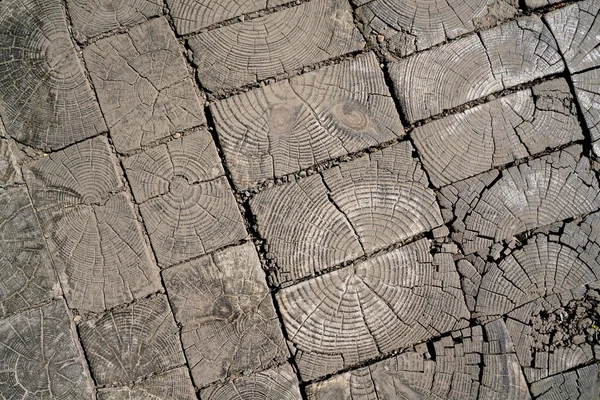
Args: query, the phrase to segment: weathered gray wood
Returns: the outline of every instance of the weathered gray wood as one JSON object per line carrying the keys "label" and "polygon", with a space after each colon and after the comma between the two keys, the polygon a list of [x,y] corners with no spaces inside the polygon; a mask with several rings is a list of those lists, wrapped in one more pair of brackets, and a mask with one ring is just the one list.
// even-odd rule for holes
{"label": "weathered gray wood", "polygon": [[[530,399],[525,380],[521,372],[505,326],[501,320],[497,320],[492,323],[483,326],[478,325],[455,332],[431,343],[430,346],[420,345],[397,356],[365,367],[348,372],[308,386],[306,390],[310,400],[330,400],[429,399],[434,400],[485,399]],[[434,355],[429,352],[428,347],[434,350]]]}
{"label": "weathered gray wood", "polygon": [[397,250],[301,283],[278,292],[278,302],[289,340],[293,343],[297,365],[304,380],[311,380],[403,347],[407,347],[435,336],[461,327],[469,316],[460,287],[459,278],[450,253],[430,254],[430,245],[428,239],[422,239]]}
{"label": "weathered gray wood", "polygon": [[117,150],[123,152],[131,151],[176,132],[204,123],[205,119],[186,64],[176,39],[166,19],[158,18],[132,28],[128,33],[103,39],[85,48],[83,53],[97,93],[99,101]]}
{"label": "weathered gray wood", "polygon": [[11,142],[5,139],[0,139],[0,188],[11,186],[18,183],[22,183],[22,176],[19,166],[11,148]]}
{"label": "weathered gray wood", "polygon": [[78,328],[83,346],[93,375],[97,384],[101,385],[119,382],[123,383],[136,380],[152,373],[157,373],[186,362],[181,347],[178,329],[170,310],[166,297],[162,294],[147,299],[143,299],[126,306],[112,310],[96,320],[90,320],[80,324]]}
{"label": "weathered gray wood", "polygon": [[441,224],[442,219],[432,191],[427,186],[427,179],[418,162],[411,157],[412,147],[407,141],[379,152],[370,154],[327,171],[321,176],[317,175],[261,192],[251,200],[250,205],[257,217],[258,229],[269,245],[269,251],[277,262],[279,282],[283,282],[299,278],[385,247],[427,231]]}
{"label": "weathered gray wood", "polygon": [[180,368],[176,368],[161,374],[154,375],[146,380],[136,383],[132,387],[128,386],[117,388],[103,388],[98,390],[97,395],[98,400],[146,400],[150,399],[171,400],[196,400],[195,391],[190,379],[188,371],[184,366]]}
{"label": "weathered gray wood", "polygon": [[600,68],[585,72],[571,75],[572,80],[577,98],[585,119],[585,122],[590,132],[594,151],[596,156],[600,157]]}
{"label": "weathered gray wood", "polygon": [[584,138],[579,124],[576,108],[568,85],[564,79],[545,82],[530,89],[524,90],[513,94],[467,110],[462,113],[449,116],[416,128],[412,134],[416,146],[426,169],[433,184],[438,187],[462,180],[510,162],[542,152],[547,148],[552,148]]}
{"label": "weathered gray wood", "polygon": [[271,77],[331,58],[359,50],[363,41],[360,34],[353,24],[352,10],[347,2],[332,0],[317,0],[276,12],[266,16],[204,32],[190,38],[188,42],[193,52],[194,61],[197,65],[200,82],[207,89],[213,92],[230,89]]}
{"label": "weathered gray wood", "polygon": [[412,147],[407,141],[394,146],[323,172],[324,181],[328,189],[331,200],[346,216],[353,227],[365,252],[370,253],[419,234],[441,225],[443,221],[433,192],[428,187],[428,180],[418,161],[412,157]]}
{"label": "weathered gray wood", "polygon": [[257,373],[258,374],[238,378],[225,384],[215,385],[207,388],[200,391],[200,397],[204,400],[259,400],[298,400],[302,399],[298,386],[298,381],[293,371],[289,365],[285,365],[277,368]]}
{"label": "weathered gray wood", "polygon": [[403,57],[416,51],[420,51],[470,32],[478,28],[490,27],[496,25],[498,21],[512,17],[517,13],[518,5],[517,0],[458,0],[423,2],[404,0],[352,0],[357,6],[357,16],[365,24],[364,29],[365,34],[383,35],[387,49]]}
{"label": "weathered gray wood", "polygon": [[194,381],[197,386],[205,386],[228,376],[263,369],[274,362],[284,362],[288,356],[284,340],[257,253],[252,242],[241,246],[230,248],[200,259],[164,271],[163,276],[176,319],[182,326],[182,339],[184,348]]}
{"label": "weathered gray wood", "polygon": [[536,400],[595,400],[600,398],[600,387],[599,366],[597,363],[565,373],[555,375],[533,383],[531,386],[531,391]]}
{"label": "weathered gray wood", "polygon": [[569,371],[577,367],[585,365],[595,360],[594,349],[597,345],[596,332],[592,325],[598,320],[598,302],[599,294],[597,290],[581,287],[573,290],[539,299],[525,305],[509,313],[506,322],[507,328],[513,340],[517,356],[528,382],[533,383],[554,375]]}
{"label": "weathered gray wood", "polygon": [[205,0],[201,1],[197,0],[166,0],[170,10],[174,25],[180,35],[187,34],[229,19],[234,18],[249,13],[291,2],[289,0]]}
{"label": "weathered gray wood", "polygon": [[[411,122],[427,118],[470,101],[483,97],[491,93],[535,79],[562,71],[564,66],[556,44],[550,32],[538,17],[528,16],[504,24],[476,35],[472,35],[435,49],[425,51],[408,58],[390,63],[390,73],[405,116]],[[505,44],[515,38],[517,40],[510,45]]]}
{"label": "weathered gray wood", "polygon": [[0,316],[47,301],[61,292],[42,235],[25,187],[4,190],[0,189]]}
{"label": "weathered gray wood", "polygon": [[136,155],[123,159],[123,164],[137,203],[143,203],[151,198],[168,193],[175,178],[179,176],[184,177],[192,184],[211,180],[224,175],[223,167],[210,133],[206,129],[202,129],[197,132],[186,135],[180,138],[158,146]]}
{"label": "weathered gray wood", "polygon": [[45,150],[56,149],[95,135],[106,130],[106,126],[92,90],[85,76],[83,68],[72,42],[67,26],[65,15],[61,0],[7,0],[0,3],[0,56],[5,62],[0,63],[0,111],[8,134],[20,142],[33,147]]}
{"label": "weathered gray wood", "polygon": [[156,0],[99,1],[78,0],[66,0],[73,29],[73,34],[76,40],[82,42],[90,38],[110,31],[116,29],[129,27],[143,22],[154,16],[159,15],[162,11],[162,0]]}
{"label": "weathered gray wood", "polygon": [[572,4],[549,13],[544,16],[549,25],[563,55],[570,73],[577,72],[594,67],[600,67],[600,4],[595,0],[588,0]]}
{"label": "weathered gray wood", "polygon": [[370,53],[355,59],[299,76],[218,102],[211,106],[217,129],[232,176],[237,187],[243,189],[254,186],[264,180],[289,174],[321,162],[401,137],[404,131],[375,55]]}
{"label": "weathered gray wood", "polygon": [[122,182],[116,168],[116,158],[111,153],[106,138],[100,137],[73,146],[29,164],[23,171],[44,232],[70,307],[84,310],[99,311],[140,298],[160,289],[160,279],[158,270],[151,260],[149,249],[144,241],[136,214],[130,201],[124,193],[111,194],[122,188]]}
{"label": "weathered gray wood", "polygon": [[0,395],[6,399],[15,399],[32,400],[36,399],[85,400],[93,398],[93,389],[91,381],[84,367],[85,359],[81,356],[75,343],[70,321],[64,301],[57,301],[45,306],[14,315],[0,322]]}
{"label": "weathered gray wood", "polygon": [[501,241],[510,239],[514,235],[541,226],[594,211],[600,207],[600,193],[597,182],[590,168],[589,160],[581,156],[582,148],[578,144],[563,150],[501,171],[493,170],[445,187],[439,192],[438,199],[442,208],[442,213],[447,223],[452,223],[454,230],[452,237],[461,244],[465,254],[471,254]]}

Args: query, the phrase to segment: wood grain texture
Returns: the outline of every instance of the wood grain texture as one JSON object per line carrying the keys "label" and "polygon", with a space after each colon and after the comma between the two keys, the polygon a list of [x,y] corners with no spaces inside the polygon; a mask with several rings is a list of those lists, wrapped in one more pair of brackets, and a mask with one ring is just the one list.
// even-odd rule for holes
{"label": "wood grain texture", "polygon": [[235,379],[225,384],[215,385],[207,388],[200,391],[200,397],[204,400],[298,400],[302,399],[298,386],[298,382],[295,374],[289,365],[284,365],[277,368],[260,372],[256,374]]}
{"label": "wood grain texture", "polygon": [[12,60],[0,64],[0,111],[8,134],[20,142],[45,151],[57,149],[95,135],[107,129],[93,92],[86,78],[82,64],[79,60],[68,30],[64,9],[60,0],[7,0],[0,3],[0,52],[2,60]]}
{"label": "wood grain texture", "polygon": [[196,400],[195,391],[190,379],[189,373],[185,367],[180,367],[168,371],[164,373],[154,375],[147,379],[133,385],[119,388],[103,388],[98,390],[97,395],[98,400],[183,400]]}
{"label": "wood grain texture", "polygon": [[140,298],[157,291],[161,286],[158,270],[151,260],[149,249],[144,241],[135,210],[125,193],[117,193],[123,186],[116,168],[116,158],[111,153],[106,138],[99,137],[78,144],[29,164],[24,170],[25,179],[31,191],[32,199],[54,260],[56,269],[70,307],[90,311],[99,311]]}
{"label": "wood grain texture", "polygon": [[0,317],[18,310],[30,307],[49,300],[53,297],[60,294],[60,290],[43,237],[28,195],[26,188],[20,187],[4,190],[0,188]]}
{"label": "wood grain texture", "polygon": [[23,182],[20,168],[11,148],[12,147],[12,143],[5,139],[0,139],[0,188],[11,186]]}
{"label": "wood grain texture", "polygon": [[202,124],[206,121],[199,100],[178,43],[166,19],[158,18],[132,28],[128,33],[109,37],[86,47],[83,53],[98,96],[99,101],[117,150],[121,152],[126,152],[137,149],[173,133]]}
{"label": "wood grain texture", "polygon": [[182,0],[166,0],[170,10],[176,30],[181,35],[187,34],[232,18],[291,2],[287,0]]}
{"label": "wood grain texture", "polygon": [[321,382],[309,385],[306,389],[309,400],[324,400],[335,399],[340,400],[415,399],[445,400],[474,399],[530,399],[526,383],[518,364],[512,343],[503,322],[497,320],[484,326],[478,325],[460,330],[426,345],[422,344],[399,355],[371,365],[338,375]]}
{"label": "wood grain texture", "polygon": [[525,245],[511,249],[506,247],[501,254],[470,255],[458,262],[467,302],[476,318],[501,316],[527,303],[539,298],[572,290],[594,282],[600,279],[600,214],[594,213],[583,219],[561,225],[562,234],[558,235],[537,234],[526,241]]}
{"label": "wood grain texture", "polygon": [[594,0],[588,0],[572,4],[549,13],[544,16],[552,32],[565,59],[568,69],[572,73],[595,67],[600,67],[600,4]]}
{"label": "wood grain texture", "polygon": [[284,340],[257,253],[252,242],[240,246],[230,248],[200,259],[164,271],[163,276],[176,319],[182,326],[182,339],[185,352],[196,386],[203,387],[232,375],[250,372],[268,367],[275,362],[284,362],[288,356]]}
{"label": "wood grain texture", "polygon": [[311,380],[390,352],[396,349],[410,346],[461,326],[469,316],[460,288],[459,277],[449,253],[430,254],[430,242],[426,239],[422,239],[397,250],[298,284],[281,290],[277,295],[280,310],[287,334],[296,352],[295,358],[303,380]]}
{"label": "wood grain texture", "polygon": [[[497,91],[548,75],[561,72],[564,66],[556,44],[550,32],[538,17],[528,16],[482,32],[478,35],[472,35],[434,49],[422,52],[410,57],[390,63],[389,67],[392,80],[406,119],[411,122],[424,119]],[[516,37],[516,43],[507,46],[507,41]]]}
{"label": "wood grain texture", "polygon": [[564,373],[558,374],[533,383],[531,386],[531,391],[536,400],[594,400],[600,397],[600,387],[599,364],[597,363]]}
{"label": "wood grain texture", "polygon": [[85,360],[80,354],[75,342],[67,309],[64,301],[57,301],[42,307],[11,316],[0,323],[0,393],[3,398],[30,400],[38,399],[77,400],[93,399],[93,385],[84,367]]}
{"label": "wood grain texture", "polygon": [[204,88],[212,92],[231,89],[271,77],[338,56],[359,50],[362,40],[360,34],[353,24],[352,11],[348,3],[334,0],[316,0],[294,7],[285,9],[262,17],[201,33],[188,40],[198,72],[198,77]]}
{"label": "wood grain texture", "polygon": [[524,90],[479,106],[471,108],[462,113],[449,116],[415,128],[412,136],[433,185],[439,187],[468,178],[496,167],[542,152],[548,147],[552,148],[578,140],[583,140],[583,135],[578,121],[576,107],[567,82],[562,79],[545,82],[530,89]]}
{"label": "wood grain texture", "polygon": [[100,385],[118,382],[125,383],[150,374],[160,372],[186,362],[181,347],[178,329],[165,296],[158,295],[147,299],[140,300],[124,307],[112,310],[96,320],[90,320],[78,326],[80,337],[96,383]]}
{"label": "wood grain texture", "polygon": [[445,187],[439,193],[438,197],[446,223],[451,223],[454,230],[452,237],[460,243],[465,254],[470,254],[512,237],[524,231],[595,211],[600,205],[600,195],[597,181],[590,169],[589,160],[581,156],[581,146],[575,145],[561,151],[500,171],[494,170]]}
{"label": "wood grain texture", "polygon": [[373,52],[346,62],[325,68],[214,103],[211,107],[219,137],[236,187],[243,189],[255,186],[262,181],[296,172],[321,162],[404,136],[404,131],[378,62]]}
{"label": "wood grain texture", "polygon": [[584,117],[586,125],[590,132],[594,152],[596,156],[600,156],[600,67],[586,72],[570,75],[575,89],[575,93]]}
{"label": "wood grain texture", "polygon": [[412,148],[407,141],[379,152],[370,154],[324,173],[261,192],[251,200],[250,205],[257,217],[258,229],[269,245],[269,250],[278,265],[278,279],[282,282],[307,276],[315,272],[355,258],[417,235],[441,224],[442,219],[432,191],[427,188],[427,179],[418,162],[411,156]]}
{"label": "wood grain texture", "polygon": [[151,17],[158,15],[162,12],[162,0],[132,0],[122,1],[100,0],[67,0],[67,5],[73,29],[73,34],[76,40],[82,42],[90,38],[110,31],[115,29],[124,28],[139,24],[146,21]]}
{"label": "wood grain texture", "polygon": [[418,2],[407,0],[352,0],[357,6],[357,15],[360,21],[365,24],[364,29],[365,34],[376,34],[384,36],[387,49],[402,57],[428,48],[473,31],[477,28],[485,28],[493,26],[503,19],[510,18],[517,14],[518,2],[514,0],[458,0],[422,2]]}

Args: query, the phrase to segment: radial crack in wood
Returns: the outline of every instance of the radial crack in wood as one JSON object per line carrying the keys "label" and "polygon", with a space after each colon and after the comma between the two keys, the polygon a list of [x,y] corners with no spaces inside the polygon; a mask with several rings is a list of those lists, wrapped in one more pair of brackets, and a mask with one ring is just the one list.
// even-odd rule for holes
{"label": "radial crack in wood", "polygon": [[12,316],[0,322],[0,393],[3,398],[31,400],[44,398],[62,400],[93,399],[93,386],[84,366],[85,360],[80,354],[77,346],[66,306],[63,300],[56,302]]}
{"label": "radial crack in wood", "polygon": [[4,190],[0,189],[0,317],[18,310],[30,307],[49,300],[55,296],[60,295],[60,290],[42,234],[28,196],[27,190],[23,187]]}
{"label": "radial crack in wood", "polygon": [[61,0],[5,0],[0,3],[0,54],[3,61],[0,65],[0,111],[8,134],[18,141],[29,146],[47,151],[57,149],[98,134],[107,129],[99,107],[72,42]]}
{"label": "radial crack in wood", "polygon": [[558,374],[533,383],[531,386],[531,392],[534,396],[534,400],[595,400],[600,398],[600,376],[599,371],[600,367],[598,363],[567,372]]}
{"label": "radial crack in wood", "polygon": [[544,16],[557,42],[560,49],[564,56],[567,66],[570,72],[577,72],[594,67],[600,67],[600,3],[596,0],[588,0],[572,4],[549,13]]}
{"label": "radial crack in wood", "polygon": [[189,373],[185,367],[170,370],[164,373],[154,375],[147,379],[130,386],[115,388],[103,388],[98,390],[98,400],[146,400],[150,399],[171,400],[196,400],[195,390],[190,380]]}
{"label": "radial crack in wood", "polygon": [[131,0],[123,1],[101,0],[67,0],[67,4],[73,28],[73,34],[76,40],[82,42],[90,38],[116,29],[120,29],[132,26],[144,22],[150,18],[160,14],[162,11],[162,0]]}
{"label": "radial crack in wood", "polygon": [[600,67],[583,73],[571,75],[571,77],[575,91],[585,122],[590,133],[594,151],[596,156],[600,158]]}
{"label": "radial crack in wood", "polygon": [[352,10],[347,2],[335,0],[316,0],[294,7],[285,9],[262,17],[204,32],[190,38],[188,42],[198,69],[198,77],[203,86],[212,92],[225,91],[284,73],[348,53],[360,50],[363,39],[353,23]]}
{"label": "radial crack in wood", "polygon": [[426,238],[403,247],[360,263],[315,278],[281,290],[277,295],[280,310],[289,340],[294,346],[296,362],[303,380],[311,380],[390,352],[399,348],[407,347],[441,334],[462,327],[469,316],[460,287],[460,280],[450,253],[439,253],[432,256],[430,244]]}
{"label": "radial crack in wood", "polygon": [[112,194],[123,187],[116,168],[116,158],[111,153],[106,138],[100,137],[73,146],[29,164],[23,171],[31,192],[32,199],[43,229],[70,307],[96,312],[143,297],[160,289],[160,279],[158,269],[152,262],[149,250],[144,241],[136,213],[127,196],[123,193]]}
{"label": "radial crack in wood", "polygon": [[228,400],[232,399],[249,400],[301,400],[302,398],[298,386],[298,381],[293,371],[290,366],[286,364],[280,367],[260,372],[256,374],[235,379],[225,384],[218,384],[207,388],[200,391],[200,395],[203,400]]}
{"label": "radial crack in wood", "polygon": [[[482,32],[479,36],[475,34],[404,59],[392,62],[389,68],[392,80],[406,119],[410,122],[424,119],[439,114],[444,111],[504,89],[535,79],[563,71],[564,65],[552,35],[539,18],[535,16],[527,16]],[[509,46],[505,45],[508,40],[516,37],[516,42]]]}
{"label": "radial crack in wood", "polygon": [[284,362],[289,355],[285,347],[285,343],[257,253],[252,243],[247,243],[164,271],[163,275],[177,321],[182,325],[182,341],[194,382],[198,386],[202,387],[229,376],[262,369],[276,363]]}
{"label": "radial crack in wood", "polygon": [[211,106],[217,130],[235,184],[240,190],[252,187],[265,180],[293,173],[324,161],[402,137],[404,131],[375,54],[370,53],[352,60],[305,74],[215,103]]}
{"label": "radial crack in wood", "polygon": [[322,400],[337,399],[341,400],[414,399],[446,400],[479,399],[530,399],[525,379],[519,367],[509,335],[501,319],[485,325],[478,325],[455,332],[431,343],[420,345],[392,358],[330,378],[324,381],[310,385],[306,389],[309,400]]}
{"label": "radial crack in wood", "polygon": [[518,0],[458,0],[422,2],[406,0],[351,0],[357,7],[357,15],[364,24],[364,33],[368,35],[372,34],[383,35],[387,49],[402,57],[428,48],[473,31],[477,28],[486,28],[496,25],[498,21],[510,18],[517,14]]}
{"label": "radial crack in wood", "polygon": [[166,0],[170,10],[176,30],[181,35],[191,33],[226,20],[241,16],[250,13],[291,2],[288,0],[181,0]]}
{"label": "radial crack in wood", "polygon": [[118,151],[125,152],[134,150],[179,131],[205,123],[204,114],[178,43],[166,19],[158,18],[132,28],[128,33],[109,37],[86,47],[83,53],[95,87],[101,107],[111,132],[111,136]]}
{"label": "radial crack in wood", "polygon": [[22,179],[20,168],[11,148],[11,142],[5,139],[0,139],[0,188],[11,186],[23,182]]}
{"label": "radial crack in wood", "polygon": [[413,131],[412,136],[425,167],[433,184],[438,187],[468,178],[491,169],[565,144],[584,139],[578,120],[576,107],[567,82],[562,79],[545,82],[536,86],[467,110],[462,113],[449,116],[418,127]]}
{"label": "radial crack in wood", "polygon": [[582,150],[581,146],[575,145],[561,151],[514,166],[501,171],[493,170],[442,188],[438,195],[444,219],[453,226],[452,238],[460,243],[465,254],[470,254],[491,246],[495,243],[510,239],[515,235],[537,227],[593,212],[600,207],[600,192],[596,178],[590,168],[589,160],[581,156]]}
{"label": "radial crack in wood", "polygon": [[123,383],[185,363],[185,359],[181,347],[179,336],[179,331],[171,313],[166,297],[162,294],[147,299],[143,299],[126,306],[112,310],[96,320],[90,320],[78,326],[83,346],[93,375],[97,384],[102,385],[119,382]]}

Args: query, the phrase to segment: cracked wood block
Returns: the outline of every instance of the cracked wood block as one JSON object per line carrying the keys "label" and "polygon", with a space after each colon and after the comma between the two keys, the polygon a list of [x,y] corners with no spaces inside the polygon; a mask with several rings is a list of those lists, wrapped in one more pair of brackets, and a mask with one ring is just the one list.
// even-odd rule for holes
{"label": "cracked wood block", "polygon": [[571,73],[578,72],[595,67],[600,67],[600,3],[596,0],[589,0],[575,3],[546,14],[544,17],[548,24],[565,59],[568,68]]}
{"label": "cracked wood block", "polygon": [[405,59],[395,61],[390,64],[390,73],[406,119],[411,122],[428,118],[460,105],[486,96],[491,93],[549,75],[563,71],[564,66],[555,41],[550,32],[537,16],[528,16],[504,24],[476,35],[472,35],[434,49],[425,51]]}
{"label": "cracked wood block", "polygon": [[71,322],[64,301],[56,301],[45,306],[20,313],[1,321],[0,327],[0,392],[4,399],[47,399],[76,400],[93,398],[93,388],[85,367],[85,360],[80,354],[74,339]]}
{"label": "cracked wood block", "polygon": [[105,137],[99,137],[75,145],[29,164],[24,170],[25,179],[30,189],[34,206],[36,210],[68,302],[70,307],[97,312],[143,297],[160,289],[159,270],[153,263],[147,246],[144,241],[135,210],[124,192],[121,177],[117,171],[116,160]]}
{"label": "cracked wood block", "polygon": [[3,188],[15,185],[23,182],[20,168],[14,155],[11,149],[11,142],[5,139],[0,139],[0,188]]}
{"label": "cracked wood block", "polygon": [[353,266],[349,266],[281,290],[277,294],[280,310],[287,334],[295,352],[295,358],[303,380],[311,380],[385,354],[400,348],[407,347],[455,329],[463,327],[469,316],[460,287],[459,277],[450,253],[431,254],[431,246],[426,238]]}
{"label": "cracked wood block", "polygon": [[407,141],[390,148],[366,156],[327,171],[321,175],[314,175],[300,181],[269,189],[260,193],[251,200],[250,205],[257,217],[258,229],[269,245],[269,251],[276,260],[280,282],[294,280],[359,257],[430,230],[443,222],[433,193],[427,186],[427,179],[418,161],[411,157],[412,147]]}
{"label": "cracked wood block", "polygon": [[198,72],[198,77],[203,86],[211,92],[224,91],[262,80],[332,58],[360,50],[364,42],[353,22],[352,10],[347,2],[335,0],[316,0],[295,7],[289,8],[255,19],[204,32],[192,37],[188,40]]}
{"label": "cracked wood block", "polygon": [[298,386],[298,382],[295,374],[290,365],[286,364],[280,367],[260,372],[253,375],[236,378],[224,384],[217,384],[201,390],[200,397],[204,400],[256,399],[267,400],[301,400],[302,398]]}
{"label": "cracked wood block", "polygon": [[597,360],[597,332],[593,327],[600,315],[599,291],[583,287],[573,290],[551,295],[531,302],[509,313],[506,320],[506,325],[514,344],[517,356],[527,381],[531,384],[556,375],[570,371],[576,368]]}
{"label": "cracked wood block", "polygon": [[467,110],[459,114],[452,115],[415,128],[412,137],[433,185],[439,187],[468,178],[496,167],[578,140],[584,139],[578,120],[576,107],[567,82],[562,79],[548,81],[536,86]]}
{"label": "cracked wood block", "polygon": [[21,187],[4,190],[0,190],[0,317],[41,303],[61,294],[60,287],[57,281],[46,246],[29,198],[26,188]]}
{"label": "cracked wood block", "polygon": [[0,3],[0,58],[6,62],[0,63],[0,111],[8,134],[20,143],[46,151],[58,149],[106,131],[106,126],[99,107],[72,42],[61,0],[5,0]]}
{"label": "cracked wood block", "polygon": [[190,380],[188,370],[184,367],[170,370],[164,373],[153,375],[147,379],[129,386],[114,388],[104,388],[98,389],[98,400],[145,400],[149,399],[172,400],[197,400],[194,388]]}
{"label": "cracked wood block", "polygon": [[581,155],[582,149],[579,144],[560,151],[500,171],[493,170],[442,188],[438,195],[444,218],[453,228],[452,238],[460,244],[465,254],[471,254],[491,246],[495,243],[510,239],[515,235],[542,226],[595,211],[600,207],[600,194],[597,181],[590,167],[589,160]]}
{"label": "cracked wood block", "polygon": [[73,36],[77,41],[82,42],[90,38],[116,29],[120,29],[136,25],[146,21],[150,18],[161,14],[163,5],[161,0],[141,0],[111,1],[95,0],[91,1],[85,0],[67,0],[67,5],[73,29]]}
{"label": "cracked wood block", "polygon": [[599,364],[597,363],[567,372],[558,374],[533,383],[531,386],[531,392],[536,400],[595,400],[600,398],[600,385]]}
{"label": "cracked wood block", "polygon": [[327,67],[214,103],[211,107],[220,139],[235,185],[240,189],[250,188],[265,180],[290,174],[324,161],[402,137],[404,131],[378,62],[373,53],[333,66]]}
{"label": "cracked wood block", "polygon": [[250,13],[281,5],[290,2],[290,0],[210,0],[206,1],[194,0],[166,0],[176,29],[178,34],[182,35],[194,32],[220,22]]}
{"label": "cracked wood block", "polygon": [[229,376],[262,369],[276,363],[284,362],[288,356],[278,319],[258,256],[252,243],[246,243],[164,271],[163,276],[176,319],[182,326],[182,341],[194,382],[198,386],[202,387]]}
{"label": "cracked wood block", "polygon": [[451,0],[447,1],[437,0],[430,2],[419,2],[408,0],[351,0],[357,7],[356,13],[359,19],[365,24],[364,31],[365,35],[375,34],[384,36],[387,49],[402,57],[426,49],[480,28],[487,28],[495,25],[501,20],[511,18],[517,14],[518,0]]}
{"label": "cracked wood block", "polygon": [[572,290],[590,283],[600,280],[600,213],[595,213],[581,219],[561,225],[561,234],[537,234],[528,239],[519,247],[509,246],[500,251],[502,246],[494,245],[489,254],[473,255],[467,256],[465,260],[459,260],[458,265],[467,302],[475,318],[499,317],[523,305],[539,298]]}
{"label": "cracked wood block", "polygon": [[596,156],[600,157],[600,68],[585,72],[571,75],[571,77],[579,104],[584,116],[585,122],[590,132],[594,151]]}
{"label": "cracked wood block", "polygon": [[165,267],[243,240],[247,234],[236,200],[227,181],[215,146],[211,136],[205,129],[190,134],[125,159],[123,163],[148,231],[159,265]]}
{"label": "cracked wood block", "polygon": [[526,5],[527,9],[532,10],[532,9],[544,7],[549,5],[561,3],[561,0],[524,0],[524,4]]}
{"label": "cracked wood block", "polygon": [[139,148],[179,131],[205,123],[203,111],[178,43],[166,19],[158,18],[132,28],[128,33],[109,37],[86,47],[83,53],[98,96],[99,102],[105,117],[117,150],[121,152],[128,152]]}
{"label": "cracked wood block", "polygon": [[95,320],[90,320],[78,326],[80,337],[95,380],[98,385],[105,385],[119,382],[125,383],[184,364],[185,360],[181,347],[178,328],[173,318],[167,299],[164,295],[159,295],[137,301],[129,305],[114,309]]}
{"label": "cracked wood block", "polygon": [[530,399],[526,382],[521,371],[508,333],[502,320],[497,320],[486,325],[478,325],[460,330],[429,343],[420,345],[392,358],[371,365],[338,375],[321,382],[309,385],[306,389],[309,400],[413,399],[451,400],[474,399]]}

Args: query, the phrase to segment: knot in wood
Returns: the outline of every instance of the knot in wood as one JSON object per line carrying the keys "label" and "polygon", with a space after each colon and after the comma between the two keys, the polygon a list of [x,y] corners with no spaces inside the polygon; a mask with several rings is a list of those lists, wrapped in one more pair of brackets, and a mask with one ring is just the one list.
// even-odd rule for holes
{"label": "knot in wood", "polygon": [[361,105],[355,102],[345,102],[343,103],[339,103],[333,106],[332,110],[335,117],[341,124],[351,129],[360,131],[366,129],[370,123],[370,118]]}
{"label": "knot in wood", "polygon": [[191,186],[187,178],[179,175],[174,177],[171,181],[169,186],[169,190],[171,194],[177,197],[182,197],[186,195],[189,191]]}

